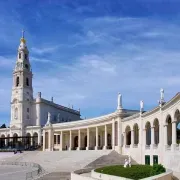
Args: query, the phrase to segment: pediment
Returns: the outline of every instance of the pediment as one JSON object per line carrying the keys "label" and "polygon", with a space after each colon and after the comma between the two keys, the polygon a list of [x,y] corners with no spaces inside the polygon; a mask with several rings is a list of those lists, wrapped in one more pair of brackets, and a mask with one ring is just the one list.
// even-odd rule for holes
{"label": "pediment", "polygon": [[12,128],[10,129],[17,129],[18,127],[14,125],[10,127]]}

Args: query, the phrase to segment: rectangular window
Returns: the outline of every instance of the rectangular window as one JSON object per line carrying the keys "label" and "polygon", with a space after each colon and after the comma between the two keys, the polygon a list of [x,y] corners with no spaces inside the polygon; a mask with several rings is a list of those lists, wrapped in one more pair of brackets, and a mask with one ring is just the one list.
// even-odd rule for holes
{"label": "rectangular window", "polygon": [[60,144],[60,135],[58,135],[58,144]]}
{"label": "rectangular window", "polygon": [[146,165],[150,165],[150,155],[145,155],[145,163]]}
{"label": "rectangular window", "polygon": [[29,113],[29,108],[27,108],[27,112]]}
{"label": "rectangular window", "polygon": [[21,59],[21,53],[19,53],[19,59]]}
{"label": "rectangular window", "polygon": [[54,135],[54,144],[56,144],[56,135]]}
{"label": "rectangular window", "polygon": [[153,155],[153,164],[158,164],[158,155]]}

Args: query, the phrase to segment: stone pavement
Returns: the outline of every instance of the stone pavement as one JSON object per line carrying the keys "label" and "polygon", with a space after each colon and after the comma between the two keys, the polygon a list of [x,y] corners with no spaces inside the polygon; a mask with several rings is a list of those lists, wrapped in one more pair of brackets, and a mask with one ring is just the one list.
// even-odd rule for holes
{"label": "stone pavement", "polygon": [[[114,164],[124,164],[124,160],[129,157],[121,155],[114,151],[110,150],[90,150],[88,151],[62,151],[46,152],[34,151],[28,152],[24,152],[21,154],[11,155],[5,156],[5,154],[3,159],[7,161],[24,162],[33,162],[41,165],[46,171],[46,175],[40,178],[37,179],[42,180],[70,180],[70,172],[76,170],[84,168],[92,168],[92,169],[97,167],[102,166]],[[132,160],[132,164],[136,164],[136,162]]]}
{"label": "stone pavement", "polygon": [[69,172],[53,172],[51,173],[50,173],[40,178],[37,179],[39,180],[70,180],[71,178],[71,173]]}
{"label": "stone pavement", "polygon": [[36,168],[32,168],[23,166],[5,165],[0,165],[0,180],[26,180],[26,173],[29,172],[36,170]]}

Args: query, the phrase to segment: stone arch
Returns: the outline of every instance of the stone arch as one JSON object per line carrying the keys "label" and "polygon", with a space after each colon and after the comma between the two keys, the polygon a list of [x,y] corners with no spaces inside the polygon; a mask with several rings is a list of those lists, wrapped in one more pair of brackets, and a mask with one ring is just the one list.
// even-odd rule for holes
{"label": "stone arch", "polygon": [[137,123],[135,123],[133,127],[134,135],[134,142],[133,143],[137,145],[139,142],[139,128]]}
{"label": "stone arch", "polygon": [[18,145],[18,135],[19,134],[15,133],[13,135],[13,147],[17,147]]}
{"label": "stone arch", "polygon": [[10,146],[10,134],[8,134],[7,137],[7,146]]}
{"label": "stone arch", "polygon": [[0,141],[0,147],[2,147],[0,148],[5,147],[5,135],[3,134],[1,134]]}
{"label": "stone arch", "polygon": [[167,144],[170,146],[172,143],[172,120],[171,115],[168,114],[166,118],[167,132]]}
{"label": "stone arch", "polygon": [[130,126],[127,126],[125,130],[126,138],[126,145],[130,145],[131,143],[131,130]]}
{"label": "stone arch", "polygon": [[29,147],[31,144],[31,134],[30,133],[26,133],[26,145]]}
{"label": "stone arch", "polygon": [[156,145],[159,144],[159,120],[156,118],[155,118],[153,123],[154,129],[154,142]]}
{"label": "stone arch", "polygon": [[38,144],[38,134],[39,133],[35,132],[34,131],[32,139],[33,141],[33,146],[37,146]]}
{"label": "stone arch", "polygon": [[146,132],[146,145],[148,145],[148,147],[151,143],[151,125],[149,121],[147,121],[145,126]]}
{"label": "stone arch", "polygon": [[176,133],[175,131],[176,135],[176,143],[179,144],[180,144],[180,113],[179,109],[176,109],[175,113],[174,114],[174,120],[175,122],[173,123],[176,123]]}

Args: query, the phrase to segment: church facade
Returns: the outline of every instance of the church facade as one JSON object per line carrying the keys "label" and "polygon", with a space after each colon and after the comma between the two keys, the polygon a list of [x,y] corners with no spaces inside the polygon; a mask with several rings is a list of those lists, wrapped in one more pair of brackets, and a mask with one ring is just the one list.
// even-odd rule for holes
{"label": "church facade", "polygon": [[161,163],[167,168],[171,169],[175,172],[180,172],[180,132],[179,128],[180,118],[180,93],[177,93],[172,99],[167,102],[164,101],[164,90],[160,89],[160,98],[159,102],[155,108],[149,111],[145,112],[143,108],[144,106],[143,101],[140,102],[140,110],[130,110],[123,108],[122,95],[118,93],[117,104],[117,109],[112,113],[102,116],[84,120],[80,119],[80,112],[54,103],[53,100],[49,101],[42,98],[41,93],[40,92],[36,98],[33,98],[32,75],[31,66],[29,60],[29,54],[24,37],[23,35],[18,51],[18,55],[16,65],[13,74],[13,84],[11,102],[11,117],[10,128],[0,129],[0,137],[34,136],[35,133],[37,138],[37,143],[43,145],[43,151],[86,150],[92,150],[111,149],[116,151],[123,155],[130,155],[136,161],[141,164],[148,164]]}

